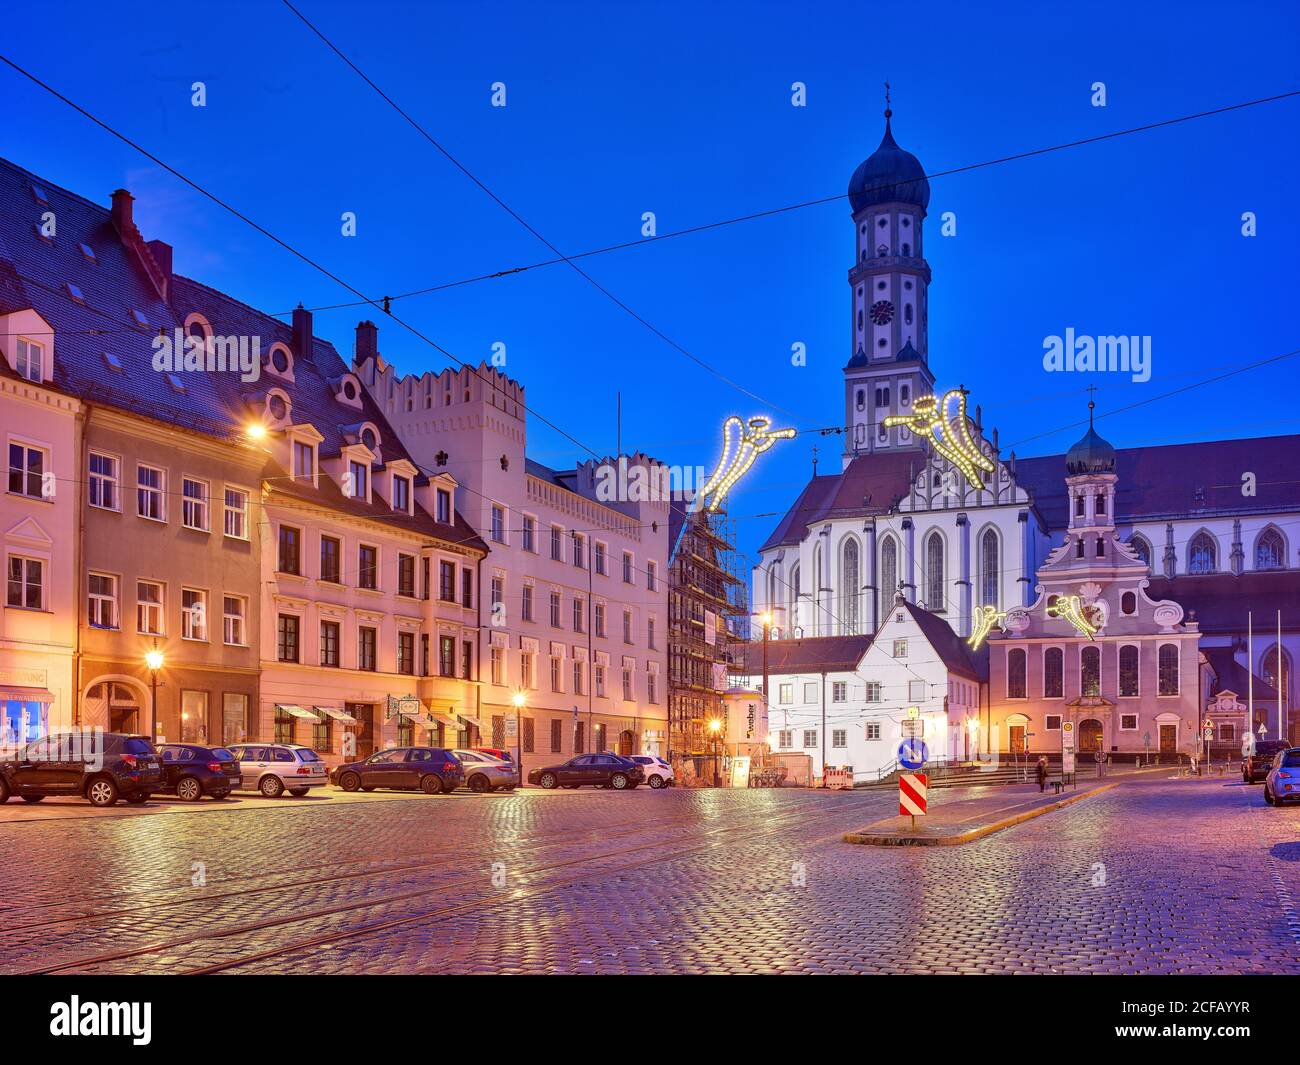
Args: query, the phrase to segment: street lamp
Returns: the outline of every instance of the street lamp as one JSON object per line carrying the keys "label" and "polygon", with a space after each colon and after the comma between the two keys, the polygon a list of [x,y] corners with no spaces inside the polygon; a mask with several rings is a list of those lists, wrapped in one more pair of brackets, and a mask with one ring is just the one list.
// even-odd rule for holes
{"label": "street lamp", "polygon": [[145,664],[150,671],[151,687],[151,728],[150,735],[151,739],[156,739],[158,731],[157,689],[158,673],[164,663],[164,654],[156,645],[145,653]]}
{"label": "street lamp", "polygon": [[513,693],[511,700],[515,709],[516,725],[516,763],[519,773],[519,787],[523,787],[525,781],[522,763],[522,710],[526,701],[526,694],[520,690]]}
{"label": "street lamp", "polygon": [[714,717],[709,720],[708,728],[714,749],[714,787],[720,786],[718,746],[721,740],[721,732],[723,723],[721,719]]}
{"label": "street lamp", "polygon": [[250,421],[245,428],[245,433],[249,440],[253,442],[259,442],[265,439],[267,435],[267,429],[264,423],[257,421]]}

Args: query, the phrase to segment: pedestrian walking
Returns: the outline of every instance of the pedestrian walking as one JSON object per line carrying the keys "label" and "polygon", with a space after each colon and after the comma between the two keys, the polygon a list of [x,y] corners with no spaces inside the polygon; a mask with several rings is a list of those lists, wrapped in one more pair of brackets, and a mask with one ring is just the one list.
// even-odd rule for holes
{"label": "pedestrian walking", "polygon": [[1046,756],[1041,756],[1038,760],[1036,770],[1037,778],[1040,788],[1040,792],[1045,792],[1046,785],[1048,777],[1048,762]]}

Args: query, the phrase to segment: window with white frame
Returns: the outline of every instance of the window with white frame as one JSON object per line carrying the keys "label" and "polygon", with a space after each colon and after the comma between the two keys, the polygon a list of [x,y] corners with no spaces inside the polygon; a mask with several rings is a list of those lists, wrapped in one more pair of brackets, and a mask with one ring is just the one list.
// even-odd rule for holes
{"label": "window with white frame", "polygon": [[142,464],[137,466],[137,512],[140,517],[158,521],[166,521],[165,493],[166,485],[166,475],[163,469]]}
{"label": "window with white frame", "polygon": [[552,525],[550,531],[550,556],[552,560],[559,561],[563,561],[563,531],[561,526]]}
{"label": "window with white frame", "polygon": [[392,480],[392,509],[409,513],[411,506],[411,483],[409,478],[401,476],[394,476]]}
{"label": "window with white frame", "polygon": [[622,579],[624,583],[630,584],[634,583],[633,566],[633,555],[629,552],[624,552],[622,556]]}
{"label": "window with white frame", "polygon": [[867,681],[865,687],[865,701],[869,703],[878,703],[882,701],[882,692],[883,686],[881,681]]}
{"label": "window with white frame", "polygon": [[847,699],[847,682],[837,681],[832,683],[832,701],[838,703],[844,703]]}
{"label": "window with white frame", "polygon": [[580,695],[585,694],[585,682],[584,663],[579,659],[575,658],[572,662],[572,674],[573,694]]}
{"label": "window with white frame", "polygon": [[247,609],[247,602],[244,597],[225,595],[223,599],[223,641],[226,645],[235,646],[247,646],[245,626]]}
{"label": "window with white frame", "polygon": [[1061,731],[1062,715],[1050,714],[1045,716],[1045,729],[1048,731]]}
{"label": "window with white frame", "polygon": [[88,488],[89,504],[94,507],[116,511],[120,509],[120,466],[117,457],[92,451],[89,455],[88,468],[89,477]]}
{"label": "window with white frame", "polygon": [[647,620],[647,647],[652,650],[657,649],[656,642],[656,619],[650,616]]}
{"label": "window with white frame", "polygon": [[657,563],[653,561],[647,561],[646,568],[646,586],[649,591],[655,591],[657,587]]}
{"label": "window with white frame", "polygon": [[604,576],[608,576],[607,569],[607,546],[603,543],[598,541],[594,543],[593,556],[593,562],[596,574]]}
{"label": "window with white frame", "polygon": [[623,615],[623,642],[630,645],[633,641],[632,637],[633,625],[633,616],[631,611],[625,611]]}
{"label": "window with white frame", "polygon": [[892,646],[892,657],[898,659],[907,657],[907,639],[894,639]]}
{"label": "window with white frame", "polygon": [[878,722],[868,722],[865,727],[865,738],[870,741],[877,741],[881,739],[882,733],[881,724]]}
{"label": "window with white frame", "polygon": [[818,734],[816,729],[805,729],[802,734],[802,746],[806,749],[812,749],[817,747],[817,736]]}
{"label": "window with white frame", "polygon": [[595,663],[593,671],[593,677],[594,693],[597,698],[604,698],[606,694],[605,683],[605,666],[599,663]]}
{"label": "window with white frame", "polygon": [[315,478],[316,458],[316,449],[314,443],[303,441],[295,441],[293,447],[293,479],[297,481],[313,482]]}
{"label": "window with white frame", "polygon": [[435,516],[438,523],[447,524],[452,523],[452,511],[451,494],[447,489],[436,489],[436,505]]}
{"label": "window with white frame", "polygon": [[343,493],[346,497],[368,502],[368,477],[369,469],[366,464],[356,461],[351,461],[344,480]]}
{"label": "window with white frame", "polygon": [[818,698],[818,687],[816,682],[805,682],[803,685],[803,701],[806,703],[815,703]]}
{"label": "window with white frame", "polygon": [[531,690],[537,690],[536,661],[536,654],[531,652],[522,652],[520,656],[521,674],[521,681],[524,687]]}
{"label": "window with white frame", "polygon": [[208,510],[209,488],[207,482],[189,477],[182,477],[182,524],[187,528],[199,531],[208,531]]}
{"label": "window with white frame", "polygon": [[228,486],[224,491],[223,520],[223,530],[225,536],[237,539],[247,540],[249,536],[248,531],[248,518],[249,492]]}
{"label": "window with white frame", "polygon": [[1138,714],[1120,714],[1120,727],[1121,731],[1136,731],[1138,728]]}
{"label": "window with white frame", "polygon": [[165,636],[164,625],[164,587],[160,582],[137,580],[137,632],[143,635]]}
{"label": "window with white frame", "polygon": [[657,693],[657,674],[651,672],[647,672],[647,701],[653,705],[658,702]]}
{"label": "window with white frame", "polygon": [[925,680],[909,680],[909,701],[916,702],[924,701],[927,696],[927,686]]}
{"label": "window with white frame", "polygon": [[207,641],[207,592],[202,589],[182,589],[182,639]]}
{"label": "window with white frame", "polygon": [[788,749],[792,747],[792,730],[778,730],[778,747],[784,749]]}
{"label": "window with white frame", "polygon": [[23,337],[19,337],[17,341],[16,354],[16,368],[19,375],[31,381],[38,382],[42,381],[44,376],[44,350],[42,345]]}
{"label": "window with white frame", "polygon": [[116,629],[118,625],[118,578],[112,575],[92,572],[88,578],[88,623],[91,627],[105,629]]}
{"label": "window with white frame", "polygon": [[550,679],[550,688],[552,692],[560,693],[564,692],[563,683],[562,664],[563,660],[557,656],[552,655],[549,659]]}
{"label": "window with white frame", "polygon": [[11,442],[9,446],[9,465],[8,492],[36,499],[43,499],[44,472],[46,468],[46,452],[41,448],[21,443]]}
{"label": "window with white frame", "polygon": [[498,505],[494,505],[491,509],[491,539],[495,542],[503,544],[506,542],[506,518],[504,508]]}
{"label": "window with white frame", "polygon": [[629,702],[634,700],[634,688],[633,671],[628,668],[624,668],[622,672],[622,684],[623,700]]}
{"label": "window with white frame", "polygon": [[831,746],[834,748],[847,748],[847,729],[832,729],[832,742]]}
{"label": "window with white frame", "polygon": [[779,686],[779,702],[783,704],[789,704],[793,703],[794,699],[793,693],[794,689],[793,683],[781,683]]}
{"label": "window with white frame", "polygon": [[491,684],[500,686],[505,684],[505,649],[494,645],[490,650],[490,670]]}
{"label": "window with white frame", "polygon": [[44,609],[44,560],[17,555],[9,555],[7,565],[7,579],[6,604],[11,607],[39,610]]}

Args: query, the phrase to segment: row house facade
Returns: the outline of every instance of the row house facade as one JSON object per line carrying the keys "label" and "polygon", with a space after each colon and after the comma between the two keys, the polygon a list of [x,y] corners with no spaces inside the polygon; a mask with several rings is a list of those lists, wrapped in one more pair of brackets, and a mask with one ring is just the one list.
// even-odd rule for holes
{"label": "row house facade", "polygon": [[527,411],[523,386],[489,365],[402,376],[379,355],[375,325],[364,321],[358,326],[354,370],[421,469],[430,476],[450,475],[456,485],[455,506],[490,549],[484,564],[480,647],[483,738],[494,747],[520,746],[526,765],[590,751],[666,753],[668,707],[667,656],[668,495],[654,490],[646,500],[626,488],[633,482],[660,485],[662,466],[641,453],[589,461],[566,470],[553,469],[526,457]]}

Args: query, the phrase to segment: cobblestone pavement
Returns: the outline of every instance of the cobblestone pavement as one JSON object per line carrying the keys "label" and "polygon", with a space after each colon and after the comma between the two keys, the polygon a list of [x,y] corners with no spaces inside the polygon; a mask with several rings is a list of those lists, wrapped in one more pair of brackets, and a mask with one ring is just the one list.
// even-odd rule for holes
{"label": "cobblestone pavement", "polygon": [[1265,807],[1261,789],[1230,780],[1141,779],[974,843],[954,848],[874,848],[843,844],[838,837],[896,810],[894,792],[664,791],[371,796],[363,803],[283,803],[143,815],[0,822],[0,972],[547,972],[568,973],[681,972],[1300,972],[1300,807]]}

